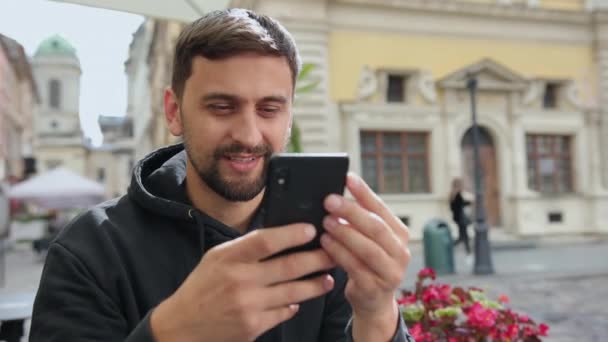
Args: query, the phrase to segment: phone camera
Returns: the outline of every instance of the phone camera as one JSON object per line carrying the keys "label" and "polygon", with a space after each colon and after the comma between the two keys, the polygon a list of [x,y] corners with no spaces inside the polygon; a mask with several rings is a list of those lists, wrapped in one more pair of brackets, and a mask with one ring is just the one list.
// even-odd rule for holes
{"label": "phone camera", "polygon": [[276,182],[279,187],[279,188],[284,189],[287,187],[289,172],[288,168],[285,168],[281,167],[283,168],[278,168],[276,172]]}

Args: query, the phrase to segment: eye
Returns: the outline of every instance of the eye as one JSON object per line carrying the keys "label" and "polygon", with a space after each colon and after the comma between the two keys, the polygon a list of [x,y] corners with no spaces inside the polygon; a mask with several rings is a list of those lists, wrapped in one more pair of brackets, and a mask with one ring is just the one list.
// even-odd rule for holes
{"label": "eye", "polygon": [[206,107],[215,114],[221,115],[230,113],[234,111],[234,106],[230,104],[224,103],[213,103],[215,104],[210,104]]}
{"label": "eye", "polygon": [[258,109],[259,113],[263,116],[267,117],[271,117],[275,115],[280,111],[280,107],[276,106],[263,106]]}

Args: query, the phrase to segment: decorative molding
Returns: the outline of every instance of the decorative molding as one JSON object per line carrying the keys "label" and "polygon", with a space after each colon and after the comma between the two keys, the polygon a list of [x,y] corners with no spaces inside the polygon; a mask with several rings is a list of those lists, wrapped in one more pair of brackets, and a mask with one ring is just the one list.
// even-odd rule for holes
{"label": "decorative molding", "polygon": [[570,81],[566,83],[564,91],[566,100],[573,106],[577,109],[582,110],[584,107],[581,94],[581,88],[577,81]]}
{"label": "decorative molding", "polygon": [[401,117],[414,115],[417,116],[435,116],[439,117],[440,113],[440,108],[436,105],[425,107],[427,106],[416,106],[404,104],[380,103],[342,103],[340,106],[340,111],[346,114],[367,113],[373,113],[373,115],[381,114],[382,115],[397,115]]}
{"label": "decorative molding", "polygon": [[[590,12],[549,11],[555,18],[548,20],[538,12],[544,13],[548,11],[534,8],[528,9],[517,6],[507,6],[458,3],[454,1],[441,1],[399,0],[395,1],[379,0],[335,0],[328,3],[328,20],[333,30],[359,30],[445,36],[449,37],[527,41],[532,42],[555,42],[583,46],[593,43],[594,37]],[[512,15],[505,15],[508,11]],[[449,10],[455,8],[459,10]]]}
{"label": "decorative molding", "polygon": [[522,104],[525,106],[531,106],[534,102],[538,101],[543,94],[545,86],[545,81],[541,80],[533,80],[529,82],[522,99]]}
{"label": "decorative molding", "polygon": [[492,77],[478,78],[478,89],[487,90],[500,90],[511,91],[524,90],[527,83],[526,79],[522,76],[489,58],[485,58],[478,62],[462,68],[443,78],[438,81],[439,86],[444,88],[461,89],[465,89],[470,75],[487,75]]}
{"label": "decorative molding", "polygon": [[549,21],[567,24],[587,24],[591,22],[591,16],[589,12],[583,11],[568,11],[535,7],[507,6],[496,3],[481,3],[463,2],[439,0],[333,0],[333,2],[338,3],[354,5],[368,5],[379,6],[387,8],[398,9],[468,15],[506,19],[524,19],[536,21]]}
{"label": "decorative molding", "polygon": [[417,86],[418,90],[426,102],[433,104],[437,103],[437,94],[435,86],[435,82],[431,72],[427,71],[423,71],[418,74],[417,81]]}
{"label": "decorative molding", "polygon": [[378,79],[375,72],[367,65],[363,65],[360,73],[358,85],[357,90],[357,95],[356,97],[358,101],[365,101],[374,95],[375,95],[378,89]]}

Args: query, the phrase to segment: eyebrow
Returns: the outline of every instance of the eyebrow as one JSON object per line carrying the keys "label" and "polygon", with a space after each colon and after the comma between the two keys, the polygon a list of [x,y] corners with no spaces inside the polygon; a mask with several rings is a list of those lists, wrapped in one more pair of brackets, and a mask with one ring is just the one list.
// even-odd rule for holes
{"label": "eyebrow", "polygon": [[[215,100],[221,100],[233,102],[242,102],[242,99],[238,96],[225,93],[210,93],[202,97],[201,101],[202,103]],[[266,96],[262,98],[259,102],[276,102],[282,104],[286,104],[288,101],[286,97],[281,95],[269,95],[271,96]]]}

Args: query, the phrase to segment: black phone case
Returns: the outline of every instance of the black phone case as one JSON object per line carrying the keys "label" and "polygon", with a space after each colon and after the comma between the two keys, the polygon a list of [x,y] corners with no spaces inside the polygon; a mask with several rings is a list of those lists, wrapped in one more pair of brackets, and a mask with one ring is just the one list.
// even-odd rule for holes
{"label": "black phone case", "polygon": [[349,161],[347,153],[307,154],[293,154],[286,153],[273,156],[269,162],[265,197],[263,203],[264,227],[273,227],[302,222],[313,224],[317,230],[317,235],[310,243],[283,251],[277,255],[320,248],[320,237],[324,230],[322,223],[324,217],[328,214],[323,205],[324,198],[332,193],[343,194],[347,175]]}

